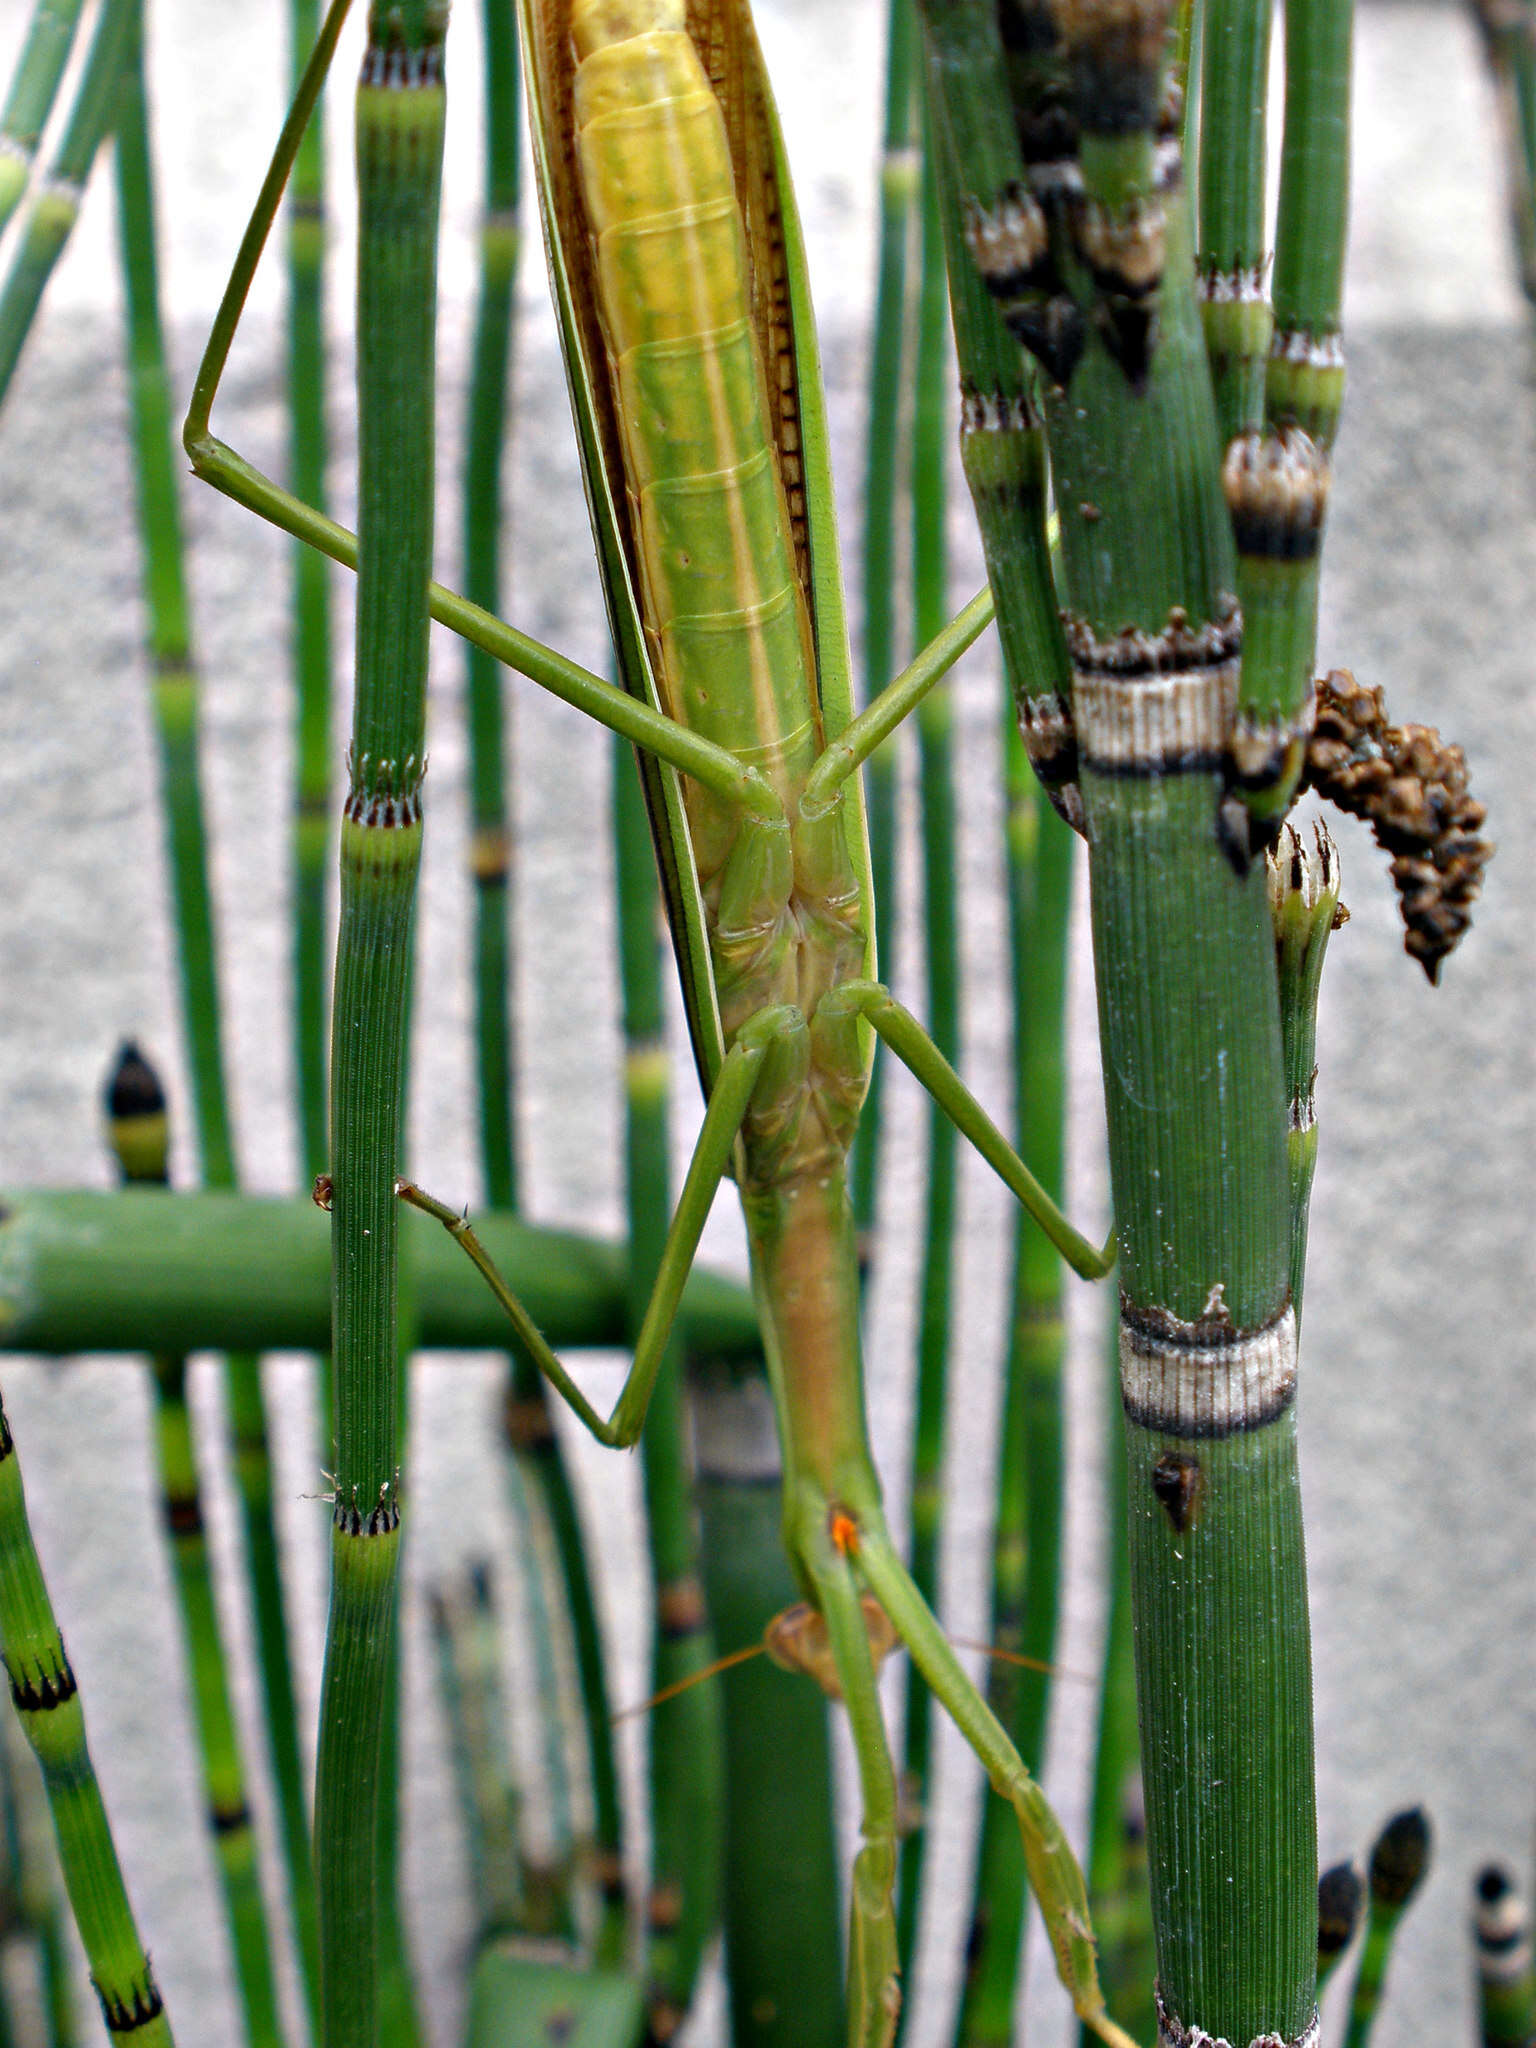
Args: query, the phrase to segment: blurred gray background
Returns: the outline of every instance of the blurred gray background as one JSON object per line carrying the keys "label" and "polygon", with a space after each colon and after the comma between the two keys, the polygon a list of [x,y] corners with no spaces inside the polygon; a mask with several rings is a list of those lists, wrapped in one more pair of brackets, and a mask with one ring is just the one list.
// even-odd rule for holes
{"label": "blurred gray background", "polygon": [[[1435,1870],[1401,1940],[1379,2038],[1472,2039],[1469,1883],[1490,1854],[1524,1869],[1531,1849],[1531,1270],[1525,1253],[1534,1094],[1529,1030],[1532,989],[1528,811],[1518,798],[1532,757],[1533,413],[1523,313],[1502,222],[1491,105],[1469,23],[1453,6],[1378,0],[1359,19],[1348,400],[1338,452],[1322,616],[1323,665],[1347,665],[1387,690],[1397,716],[1440,724],[1465,745],[1500,848],[1474,935],[1432,992],[1402,950],[1386,869],[1362,831],[1336,822],[1353,921],[1333,944],[1323,1002],[1302,1447],[1314,1592],[1320,1831],[1324,1860],[1360,1853],[1390,1811],[1422,1800],[1437,1831]],[[139,1035],[171,1079],[184,1181],[192,1170],[142,653],[110,200],[99,175],[0,424],[0,1183],[107,1184],[96,1103],[118,1039]],[[149,1476],[143,1375],[123,1361],[5,1364],[4,1391],[138,1905],[182,2036],[206,2044],[237,2039]],[[291,1186],[283,822],[289,756],[284,542],[190,483],[184,497],[204,674],[208,790],[241,1156],[251,1186]],[[535,1216],[618,1231],[620,1097],[606,841],[607,745],[571,714],[512,684],[519,830],[524,1170]],[[453,2039],[469,1928],[462,1864],[420,1622],[423,1585],[509,1539],[491,1446],[496,1361],[429,1362],[416,1375],[408,1558],[411,1929],[436,2039]],[[178,387],[185,391],[282,108],[285,61],[276,7],[168,0],[152,10],[165,284]],[[856,535],[883,11],[872,0],[775,0],[760,9],[807,216],[847,532]],[[428,852],[420,932],[413,1163],[446,1198],[475,1195],[463,874],[462,662],[440,635],[434,645]],[[590,663],[603,661],[600,616],[536,242],[530,239],[519,332],[510,610],[518,622]],[[983,1098],[1006,1100],[997,794],[998,681],[988,648],[956,680],[964,769],[966,1070]],[[890,1090],[896,1152],[869,1351],[875,1431],[894,1504],[901,1511],[922,1111],[911,1088]],[[983,1169],[966,1177],[952,1470],[989,1457],[1003,1315],[1008,1212]],[[440,420],[445,489],[457,456],[472,287],[478,118],[475,30],[465,9],[449,61],[454,110],[444,231]],[[323,1509],[307,1366],[274,1361],[270,1382],[299,1657],[313,1709],[323,1607]],[[1069,1542],[1074,1567],[1062,1665],[1097,1661],[1099,1303],[1076,1293]],[[954,1739],[942,1742],[936,1828],[940,1895],[913,1985],[916,2048],[948,2039],[968,1839],[981,1779]],[[646,1689],[634,1461],[580,1452],[603,1597],[618,1643],[614,1696]],[[225,437],[265,467],[280,466],[279,270],[259,279],[216,420]],[[349,491],[346,87],[333,93],[335,495],[347,518]],[[955,1484],[946,1539],[946,1621],[960,1635],[985,1631],[983,1491]],[[1085,953],[1073,1011],[1078,1216],[1103,1214],[1093,1013]],[[1080,1840],[1092,1694],[1065,1682],[1059,1689],[1049,1785]],[[1032,2033],[1066,2040],[1066,2010],[1035,1941]],[[952,522],[957,604],[981,578],[958,479]],[[740,1232],[722,1199],[707,1254],[742,1262]],[[680,1060],[675,1139],[682,1159],[697,1115]],[[440,573],[457,571],[455,499],[440,512]],[[200,1420],[219,1426],[211,1367],[194,1374]],[[25,12],[0,0],[0,51],[12,50]],[[227,1564],[239,1539],[222,1495],[215,1539]],[[901,945],[898,985],[915,993],[915,933]],[[718,2040],[717,1993],[691,2039]]]}

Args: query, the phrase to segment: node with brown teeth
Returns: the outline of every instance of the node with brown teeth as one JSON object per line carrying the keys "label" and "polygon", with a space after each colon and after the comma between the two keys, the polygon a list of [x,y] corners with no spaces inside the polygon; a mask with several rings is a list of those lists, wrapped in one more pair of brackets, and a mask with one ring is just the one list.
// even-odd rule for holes
{"label": "node with brown teeth", "polygon": [[1438,984],[1441,964],[1471,924],[1471,906],[1480,891],[1483,870],[1495,849],[1481,834],[1486,810],[1468,794],[1465,754],[1430,727],[1389,724],[1380,690],[1359,684],[1348,671],[1337,670],[1318,683],[1316,726],[1308,745],[1303,787],[1312,786],[1342,809],[1369,822],[1378,843],[1392,856],[1391,874],[1400,894],[1407,952],[1421,963],[1432,984]]}

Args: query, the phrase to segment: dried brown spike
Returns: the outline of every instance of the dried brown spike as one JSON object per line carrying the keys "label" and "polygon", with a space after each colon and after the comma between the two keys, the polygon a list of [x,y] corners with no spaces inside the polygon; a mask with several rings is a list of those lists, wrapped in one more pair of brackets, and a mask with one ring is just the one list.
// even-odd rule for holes
{"label": "dried brown spike", "polygon": [[1364,687],[1347,671],[1333,671],[1317,685],[1317,720],[1308,748],[1303,782],[1351,814],[1368,821],[1379,844],[1392,856],[1391,871],[1406,927],[1405,948],[1424,968],[1431,982],[1438,983],[1441,964],[1467,929],[1493,845],[1481,835],[1486,811],[1468,794],[1466,761],[1461,749],[1427,726],[1389,724],[1380,689]]}

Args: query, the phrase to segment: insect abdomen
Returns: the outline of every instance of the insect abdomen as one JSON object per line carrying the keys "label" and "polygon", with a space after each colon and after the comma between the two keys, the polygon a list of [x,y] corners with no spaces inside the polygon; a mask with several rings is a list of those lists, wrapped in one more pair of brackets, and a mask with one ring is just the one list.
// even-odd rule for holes
{"label": "insect abdomen", "polygon": [[818,747],[811,637],[772,435],[765,378],[752,321],[748,261],[723,117],[675,0],[575,0],[571,22],[579,63],[575,84],[578,154],[637,527],[644,608],[661,655],[662,685],[670,714],[736,752],[756,756],[789,796]]}

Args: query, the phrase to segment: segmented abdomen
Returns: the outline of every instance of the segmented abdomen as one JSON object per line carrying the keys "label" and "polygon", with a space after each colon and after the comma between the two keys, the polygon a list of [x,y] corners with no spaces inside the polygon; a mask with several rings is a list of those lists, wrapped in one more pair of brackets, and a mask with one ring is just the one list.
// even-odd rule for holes
{"label": "segmented abdomen", "polygon": [[[752,323],[748,261],[724,120],[684,21],[681,0],[574,0],[571,25],[578,61],[574,90],[578,154],[641,555],[642,598],[670,715],[765,768],[788,801],[819,748],[811,634],[772,437],[765,376]],[[695,845],[705,875],[725,849]]]}

